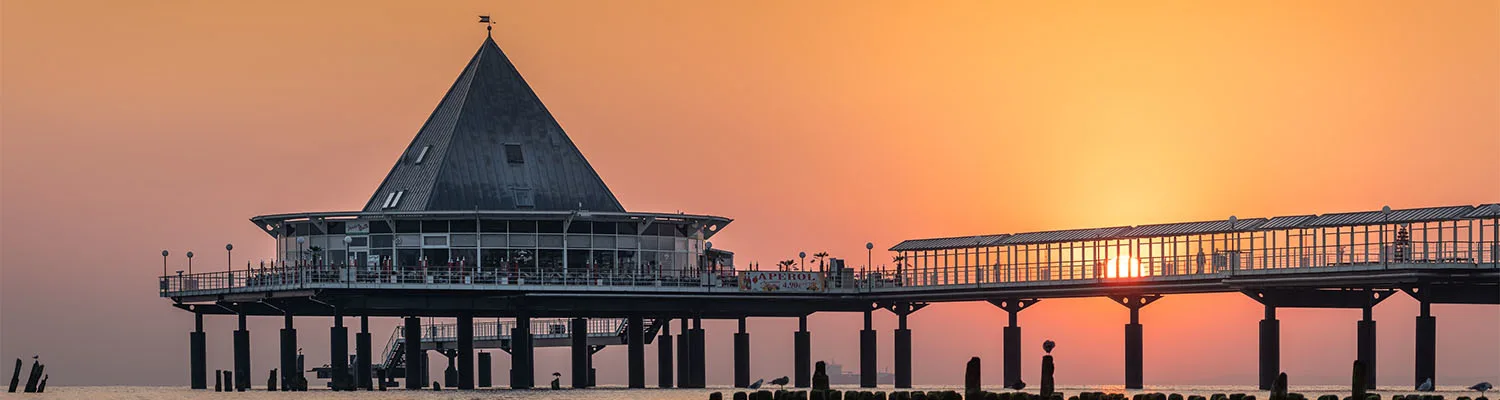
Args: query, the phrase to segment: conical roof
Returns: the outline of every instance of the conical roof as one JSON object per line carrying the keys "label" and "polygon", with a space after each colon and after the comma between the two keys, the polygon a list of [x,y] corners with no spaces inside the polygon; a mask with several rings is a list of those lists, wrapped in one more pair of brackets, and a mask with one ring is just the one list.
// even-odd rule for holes
{"label": "conical roof", "polygon": [[559,211],[578,210],[624,212],[623,207],[494,41],[487,37],[368,202],[364,211],[515,210]]}

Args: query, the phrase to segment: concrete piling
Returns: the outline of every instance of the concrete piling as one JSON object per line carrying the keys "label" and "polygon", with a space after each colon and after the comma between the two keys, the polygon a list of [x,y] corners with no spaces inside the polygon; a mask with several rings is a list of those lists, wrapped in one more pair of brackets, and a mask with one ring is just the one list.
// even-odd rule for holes
{"label": "concrete piling", "polygon": [[361,330],[356,335],[356,359],[355,376],[358,388],[369,390],[373,390],[372,373],[372,361],[371,334],[369,333],[368,316],[360,316]]}
{"label": "concrete piling", "polygon": [[799,316],[799,330],[794,333],[794,370],[793,379],[794,387],[803,388],[809,387],[811,379],[810,333],[807,329],[807,316]]}
{"label": "concrete piling", "polygon": [[267,383],[267,391],[278,391],[278,373],[277,369],[271,369],[270,372]]}
{"label": "concrete piling", "polygon": [[979,357],[972,357],[966,364],[965,379],[965,394],[971,394],[981,391],[981,361]]}
{"label": "concrete piling", "polygon": [[223,370],[215,370],[214,373],[215,380],[214,387],[214,392],[223,392]]}
{"label": "concrete piling", "polygon": [[49,376],[50,375],[44,375],[41,381],[38,386],[36,393],[44,393],[47,383]]}
{"label": "concrete piling", "polygon": [[1054,392],[1055,387],[1054,374],[1054,365],[1053,356],[1049,354],[1043,356],[1041,370],[1042,372],[1040,385],[1040,395],[1044,398],[1050,398]]}
{"label": "concrete piling", "polygon": [[657,319],[655,323],[661,326],[661,331],[660,335],[657,339],[658,355],[658,374],[659,382],[658,387],[663,388],[669,388],[673,387],[673,338],[670,332],[671,325],[669,319]]}

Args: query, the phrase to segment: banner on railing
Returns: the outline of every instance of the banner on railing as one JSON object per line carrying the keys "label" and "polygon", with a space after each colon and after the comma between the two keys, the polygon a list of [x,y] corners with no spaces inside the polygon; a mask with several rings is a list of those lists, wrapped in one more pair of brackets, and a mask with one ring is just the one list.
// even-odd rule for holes
{"label": "banner on railing", "polygon": [[819,292],[824,290],[825,282],[822,274],[815,272],[783,271],[741,271],[739,284],[742,291],[774,292]]}

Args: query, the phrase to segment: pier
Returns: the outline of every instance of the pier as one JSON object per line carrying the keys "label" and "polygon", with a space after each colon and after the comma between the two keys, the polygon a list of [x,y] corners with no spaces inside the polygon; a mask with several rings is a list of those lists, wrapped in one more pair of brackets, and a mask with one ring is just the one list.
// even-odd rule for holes
{"label": "pier", "polygon": [[[476,380],[476,350],[497,349],[511,357],[510,388],[535,387],[535,347],[570,347],[574,388],[593,385],[592,355],[606,346],[627,345],[630,388],[645,388],[645,345],[657,345],[660,387],[705,387],[704,319],[738,320],[734,341],[735,387],[749,386],[750,348],[747,318],[795,318],[793,387],[811,385],[811,336],[805,318],[816,313],[863,313],[859,369],[862,387],[876,387],[876,354],[893,351],[895,388],[912,387],[912,337],[923,334],[906,325],[907,317],[936,302],[990,302],[1009,323],[994,339],[1004,344],[1002,364],[1006,387],[1020,378],[1023,335],[1017,315],[1038,302],[1056,298],[1106,297],[1127,311],[1122,382],[1128,389],[1144,386],[1142,313],[1162,297],[1202,293],[1240,293],[1266,309],[1259,327],[1259,386],[1268,390],[1281,368],[1278,308],[1353,308],[1365,313],[1357,324],[1358,358],[1367,368],[1376,369],[1374,307],[1391,296],[1406,295],[1420,302],[1415,339],[1415,385],[1436,377],[1434,304],[1500,304],[1500,203],[1202,221],[907,240],[889,248],[898,262],[890,268],[846,267],[839,261],[820,271],[749,270],[735,267],[733,254],[709,241],[733,221],[722,216],[626,211],[491,38],[486,39],[364,207],[360,210],[262,215],[250,220],[276,242],[276,262],[217,270],[168,273],[165,250],[159,295],[193,316],[195,329],[189,335],[191,386],[207,389],[204,318],[235,318],[233,386],[249,388],[252,372],[247,317],[281,317],[279,377],[283,388],[303,378],[294,316],[330,318],[330,376],[355,378],[349,388],[371,390],[403,378],[407,390],[427,387],[426,351],[447,355],[454,387],[465,390],[489,383],[491,352],[480,353]],[[403,318],[403,323],[377,355],[372,348],[369,318]],[[896,314],[899,328],[886,334],[872,328],[873,313]],[[352,365],[344,318],[360,318]],[[894,335],[893,349],[876,348],[881,334]],[[457,319],[453,324],[422,323],[428,317]]]}

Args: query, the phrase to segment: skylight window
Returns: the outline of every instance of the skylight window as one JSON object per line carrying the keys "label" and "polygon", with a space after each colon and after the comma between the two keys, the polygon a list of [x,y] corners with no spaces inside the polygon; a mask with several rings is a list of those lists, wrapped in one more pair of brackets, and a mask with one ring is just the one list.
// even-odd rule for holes
{"label": "skylight window", "polygon": [[534,192],[529,188],[512,188],[512,194],[517,208],[528,208],[535,207]]}
{"label": "skylight window", "polygon": [[397,207],[404,193],[404,190],[389,193],[382,207],[384,209],[388,209]]}
{"label": "skylight window", "polygon": [[415,159],[414,164],[419,165],[425,160],[425,157],[428,153],[432,145],[427,145],[422,148],[420,152]]}
{"label": "skylight window", "polygon": [[515,164],[525,164],[524,155],[520,144],[505,144],[505,156],[508,163]]}

